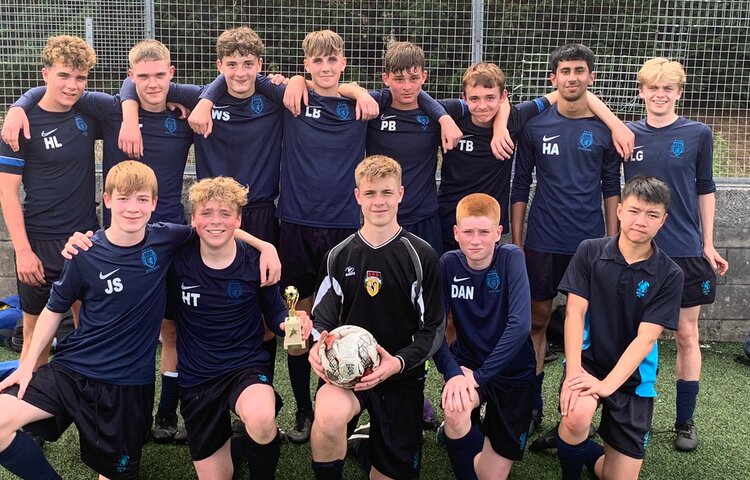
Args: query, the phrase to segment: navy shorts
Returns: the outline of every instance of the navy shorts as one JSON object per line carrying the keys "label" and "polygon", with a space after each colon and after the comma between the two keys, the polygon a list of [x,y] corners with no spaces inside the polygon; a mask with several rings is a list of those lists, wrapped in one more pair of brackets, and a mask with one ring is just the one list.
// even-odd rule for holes
{"label": "navy shorts", "polygon": [[422,414],[424,399],[424,378],[393,383],[386,382],[366,391],[354,392],[362,410],[367,409],[370,416],[370,429],[369,452],[371,463],[378,471],[391,478],[406,479],[414,479],[419,477],[422,451]]}
{"label": "navy shorts", "polygon": [[654,397],[642,397],[618,390],[608,397],[600,399],[602,410],[601,420],[598,431],[604,442],[626,456],[637,459],[643,459],[648,445],[653,415]]}
{"label": "navy shorts", "polygon": [[32,286],[21,282],[17,279],[17,286],[21,309],[25,312],[32,315],[39,315],[48,302],[52,285],[56,281],[60,279],[65,260],[62,255],[61,252],[67,241],[67,238],[50,240],[28,239],[32,250],[40,260],[44,268],[45,284],[41,286]]}
{"label": "navy shorts", "polygon": [[[209,457],[222,447],[232,435],[230,410],[234,412],[237,401],[245,389],[254,384],[268,384],[271,388],[272,368],[270,364],[241,368],[195,386],[180,388],[180,406],[188,438],[188,446],[193,461],[199,461]],[[274,392],[276,397],[275,414],[281,409],[282,401],[278,393]]]}
{"label": "navy shorts", "polygon": [[323,228],[306,226],[281,221],[281,235],[279,247],[279,254],[282,266],[281,289],[293,284],[298,290],[301,299],[313,296],[322,263],[328,251],[356,231],[356,229],[336,228]]}
{"label": "navy shorts", "polygon": [[[154,394],[154,384],[123,386],[102,383],[79,374],[53,361],[39,368],[34,375],[22,400],[53,415],[54,417],[29,424],[24,429],[50,441],[56,441],[73,422],[79,431],[81,460],[98,473],[110,479],[125,479],[138,478],[142,448],[150,433]],[[16,385],[3,392],[17,396],[18,386]]]}
{"label": "navy shorts", "polygon": [[692,257],[688,258],[671,258],[682,270],[684,274],[684,283],[681,304],[681,308],[686,308],[714,303],[715,297],[716,274],[707,259],[703,257]]}
{"label": "navy shorts", "polygon": [[275,215],[276,211],[276,206],[272,203],[268,204],[250,205],[243,207],[241,221],[241,229],[264,241],[271,243],[278,248],[279,244],[280,227],[279,222]]}
{"label": "navy shorts", "polygon": [[437,213],[414,224],[405,224],[401,223],[401,226],[407,231],[425,240],[438,254],[439,257],[443,252],[443,240],[439,215]]}
{"label": "navy shorts", "polygon": [[522,460],[527,441],[529,426],[531,421],[534,390],[533,384],[522,386],[513,386],[497,382],[491,382],[478,389],[480,405],[486,403],[485,419],[480,423],[480,430],[490,442],[493,450],[499,455],[505,458],[516,461]]}
{"label": "navy shorts", "polygon": [[554,299],[558,293],[558,286],[572,258],[572,255],[559,254],[535,251],[527,248],[524,250],[532,300],[539,301],[545,301]]}

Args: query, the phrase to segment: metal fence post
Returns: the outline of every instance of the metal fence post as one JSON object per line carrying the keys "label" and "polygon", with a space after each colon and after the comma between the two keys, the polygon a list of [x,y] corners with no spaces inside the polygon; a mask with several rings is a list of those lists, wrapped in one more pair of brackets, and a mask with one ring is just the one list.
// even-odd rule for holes
{"label": "metal fence post", "polygon": [[482,61],[483,55],[483,28],[484,6],[484,0],[472,0],[472,22],[471,26],[472,32],[472,63],[477,63]]}
{"label": "metal fence post", "polygon": [[154,4],[154,0],[144,0],[144,38],[153,39],[155,38],[155,27]]}

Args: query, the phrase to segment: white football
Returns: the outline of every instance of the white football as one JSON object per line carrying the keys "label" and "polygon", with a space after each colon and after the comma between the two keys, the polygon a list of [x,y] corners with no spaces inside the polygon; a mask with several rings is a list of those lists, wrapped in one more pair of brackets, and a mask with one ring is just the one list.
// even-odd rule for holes
{"label": "white football", "polygon": [[376,349],[377,340],[365,329],[354,325],[343,325],[331,331],[326,339],[319,346],[319,355],[321,363],[327,378],[334,384],[344,388],[350,389],[354,387],[361,377],[369,373],[380,364],[380,356]]}

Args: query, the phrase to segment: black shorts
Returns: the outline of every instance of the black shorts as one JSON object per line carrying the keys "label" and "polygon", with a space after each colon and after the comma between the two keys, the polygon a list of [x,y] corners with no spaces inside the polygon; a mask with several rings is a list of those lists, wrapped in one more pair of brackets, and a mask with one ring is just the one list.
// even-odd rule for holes
{"label": "black shorts", "polygon": [[300,298],[304,299],[313,295],[321,266],[327,252],[350,235],[356,232],[356,229],[338,228],[322,228],[305,226],[281,221],[281,235],[279,247],[279,254],[282,265],[282,272],[281,285],[282,291],[286,286],[293,285],[298,289]]}
{"label": "black shorts", "polygon": [[545,301],[553,299],[558,295],[558,286],[572,258],[572,255],[559,254],[535,251],[527,248],[525,250],[525,256],[532,300],[539,301]]}
{"label": "black shorts", "polygon": [[598,432],[605,442],[619,452],[629,457],[637,459],[643,459],[648,445],[653,415],[654,397],[642,397],[618,390],[608,397],[600,399],[602,410],[601,420]]}
{"label": "black shorts", "polygon": [[414,224],[400,224],[407,231],[425,240],[438,254],[439,257],[443,252],[443,235],[442,237],[440,218],[437,213]]}
{"label": "black shorts", "polygon": [[[272,375],[270,365],[257,365],[236,370],[219,377],[191,387],[181,387],[180,392],[180,406],[188,438],[188,445],[192,460],[197,461],[210,457],[229,440],[232,434],[230,411],[235,411],[236,402],[245,389],[254,384],[267,384],[273,388],[270,379]],[[282,403],[280,396],[275,392],[276,399],[275,414],[281,409]]]}
{"label": "black shorts", "polygon": [[480,423],[480,430],[490,442],[493,450],[499,455],[510,460],[522,460],[527,441],[528,432],[532,414],[532,402],[534,394],[534,388],[533,384],[525,386],[512,386],[497,382],[491,382],[478,389],[480,406],[474,410],[478,411],[482,404],[486,403],[485,419]]}
{"label": "black shorts", "polygon": [[268,204],[250,205],[244,207],[242,211],[241,228],[247,232],[262,240],[270,243],[278,248],[279,244],[280,227],[279,222],[275,215],[276,211],[276,206],[272,203]]}
{"label": "black shorts", "polygon": [[[129,479],[138,477],[140,468],[142,447],[148,437],[151,428],[154,393],[154,384],[131,386],[122,386],[102,383],[79,374],[54,362],[39,368],[33,377],[22,400],[53,415],[54,417],[28,424],[25,429],[49,441],[56,441],[73,422],[79,431],[81,460],[98,473],[112,479]],[[17,395],[17,385],[7,389],[4,393]]]}
{"label": "black shorts", "polygon": [[392,384],[386,383],[365,391],[354,392],[362,410],[367,409],[370,416],[370,431],[369,452],[371,463],[378,471],[391,478],[404,479],[419,478],[422,450],[422,414],[424,399],[424,379],[412,380]]}
{"label": "black shorts", "polygon": [[703,257],[692,257],[688,258],[671,258],[682,270],[684,274],[684,283],[681,304],[681,308],[686,308],[714,303],[715,297],[715,293],[716,275],[709,262]]}
{"label": "black shorts", "polygon": [[39,315],[46,305],[50,295],[52,284],[60,278],[65,260],[62,255],[61,252],[68,238],[64,239],[46,240],[29,239],[30,246],[43,265],[45,278],[45,284],[41,286],[32,286],[21,282],[17,279],[17,286],[21,309],[25,312],[32,315]]}

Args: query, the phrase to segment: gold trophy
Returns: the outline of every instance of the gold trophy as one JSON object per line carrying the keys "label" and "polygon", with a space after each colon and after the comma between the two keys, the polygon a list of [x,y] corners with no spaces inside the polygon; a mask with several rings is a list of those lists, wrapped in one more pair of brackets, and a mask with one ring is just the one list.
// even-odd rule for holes
{"label": "gold trophy", "polygon": [[285,288],[283,295],[288,308],[288,316],[285,320],[284,350],[295,349],[303,349],[308,346],[302,337],[302,328],[300,319],[297,316],[295,308],[299,298],[298,290],[293,286],[289,286]]}

